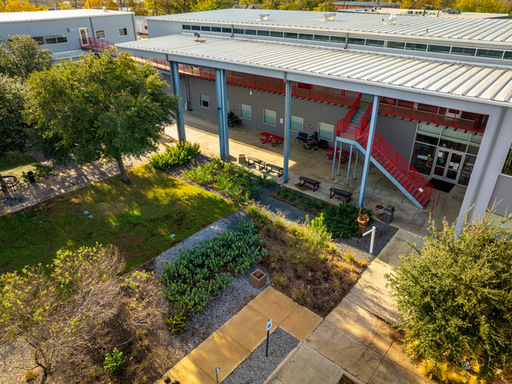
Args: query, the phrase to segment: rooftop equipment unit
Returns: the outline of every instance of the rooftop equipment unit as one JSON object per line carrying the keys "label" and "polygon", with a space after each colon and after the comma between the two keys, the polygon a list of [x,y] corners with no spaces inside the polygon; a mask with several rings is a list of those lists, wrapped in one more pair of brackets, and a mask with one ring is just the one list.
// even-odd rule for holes
{"label": "rooftop equipment unit", "polygon": [[262,21],[268,21],[270,16],[270,14],[268,13],[261,13],[263,14],[259,14],[259,20]]}
{"label": "rooftop equipment unit", "polygon": [[330,13],[324,13],[324,20],[327,21],[331,21],[335,20],[336,15],[337,14],[332,12]]}

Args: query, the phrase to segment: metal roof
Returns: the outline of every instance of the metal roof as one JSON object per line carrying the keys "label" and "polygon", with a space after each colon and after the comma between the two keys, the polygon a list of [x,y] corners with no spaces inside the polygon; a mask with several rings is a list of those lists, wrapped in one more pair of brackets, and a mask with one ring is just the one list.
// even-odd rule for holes
{"label": "metal roof", "polygon": [[[324,12],[270,10],[223,9],[210,11],[150,17],[147,20],[174,21],[184,23],[214,23],[234,25],[250,25],[258,27],[313,29],[323,31],[347,33],[370,33],[374,34],[402,36],[421,37],[426,40],[430,38],[452,39],[460,41],[479,41],[503,43],[512,43],[512,19],[475,19],[413,16],[409,15],[396,15],[396,24],[387,23],[389,16],[376,14],[347,13],[341,12],[336,13],[335,20],[325,21]],[[262,12],[270,15],[268,21],[260,20],[259,16]]]}
{"label": "metal roof", "polygon": [[77,18],[99,17],[119,15],[131,15],[131,12],[112,11],[110,10],[105,11],[96,9],[83,9],[79,10],[65,10],[45,11],[23,12],[0,12],[0,23],[21,22],[41,21],[50,20],[55,20]]}
{"label": "metal roof", "polygon": [[483,101],[488,103],[512,106],[512,68],[469,64],[385,54],[370,53],[357,51],[239,39],[228,39],[205,37],[203,42],[197,42],[193,36],[181,35],[171,35],[152,39],[116,44],[117,47],[127,50],[146,51],[148,56],[159,57],[174,56],[173,60],[197,59],[220,63],[227,63],[282,72],[288,72],[387,88],[452,97],[468,101]]}

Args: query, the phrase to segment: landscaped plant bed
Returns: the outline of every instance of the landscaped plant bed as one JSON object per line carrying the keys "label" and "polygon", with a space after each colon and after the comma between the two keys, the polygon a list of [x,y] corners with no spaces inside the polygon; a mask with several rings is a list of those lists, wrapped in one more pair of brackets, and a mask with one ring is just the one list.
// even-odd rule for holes
{"label": "landscaped plant bed", "polygon": [[277,189],[270,194],[270,196],[276,199],[289,204],[295,207],[317,216],[322,212],[332,205],[322,200],[313,197],[292,189],[284,187]]}
{"label": "landscaped plant bed", "polygon": [[351,289],[366,268],[366,262],[357,260],[353,253],[340,254],[332,244],[320,220],[311,222],[303,226],[299,225],[292,226],[285,224],[282,219],[271,219],[269,214],[254,206],[250,206],[248,210],[262,239],[267,252],[260,262],[263,267],[269,271],[271,280],[274,287],[302,305],[324,318],[342,299]]}

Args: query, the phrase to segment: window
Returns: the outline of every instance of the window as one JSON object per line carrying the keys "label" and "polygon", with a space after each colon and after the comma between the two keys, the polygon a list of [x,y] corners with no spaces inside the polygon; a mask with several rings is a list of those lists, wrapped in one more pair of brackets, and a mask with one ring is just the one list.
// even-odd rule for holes
{"label": "window", "polygon": [[45,44],[44,39],[44,37],[42,36],[36,36],[38,37],[33,37],[33,39],[37,42],[38,42],[39,45],[43,45]]}
{"label": "window", "polygon": [[502,59],[501,58],[503,54],[503,51],[489,50],[478,49],[476,56],[481,57],[486,57],[498,59]]}
{"label": "window", "polygon": [[345,37],[335,36],[331,36],[330,39],[331,42],[338,43],[343,43],[343,45],[346,41],[346,39]]}
{"label": "window", "polygon": [[449,54],[450,52],[451,47],[449,46],[430,45],[428,45],[428,47],[427,51],[429,52],[440,53],[444,53]]}
{"label": "window", "polygon": [[476,49],[459,47],[452,47],[451,53],[454,54],[458,55],[473,56],[475,55]]}
{"label": "window", "polygon": [[276,124],[276,111],[271,110],[267,109],[264,109],[264,123],[270,125],[275,126]]}
{"label": "window", "polygon": [[313,35],[311,34],[299,34],[299,39],[308,40],[313,40]]}
{"label": "window", "polygon": [[209,108],[209,97],[208,95],[200,94],[200,106],[204,108]]}
{"label": "window", "polygon": [[44,37],[46,45],[47,44],[55,44],[57,43],[57,39],[56,39],[55,35],[49,35]]}
{"label": "window", "polygon": [[390,41],[386,41],[385,45],[386,45],[387,48],[404,49],[405,47],[405,43],[403,42]]}
{"label": "window", "polygon": [[201,26],[201,31],[211,31],[211,27],[209,26]]}
{"label": "window", "polygon": [[319,138],[330,140],[332,140],[333,139],[334,125],[322,122],[319,122]]}
{"label": "window", "polygon": [[127,28],[120,28],[118,29],[119,33],[119,36],[126,36],[128,35],[127,30]]}
{"label": "window", "polygon": [[211,30],[213,32],[221,32],[221,28],[219,27],[212,27]]}
{"label": "window", "polygon": [[222,32],[225,33],[231,33],[231,28],[222,28]]}
{"label": "window", "polygon": [[270,35],[270,31],[262,30],[258,30],[257,33],[260,36],[268,36]]}
{"label": "window", "polygon": [[295,33],[285,32],[284,35],[285,38],[288,38],[297,39],[298,35],[299,34]]}
{"label": "window", "polygon": [[511,149],[510,149],[507,157],[503,168],[502,173],[509,175],[512,175],[512,146]]}
{"label": "window", "polygon": [[329,39],[329,36],[323,35],[314,35],[314,40],[317,41],[327,41],[328,43]]}
{"label": "window", "polygon": [[191,28],[191,26],[189,25],[182,25],[182,29],[185,30],[190,30]]}
{"label": "window", "polygon": [[283,32],[271,31],[270,37],[271,35],[271,37],[275,37],[282,38],[283,36]]}
{"label": "window", "polygon": [[365,41],[364,39],[356,38],[349,38],[348,41],[349,44],[362,45],[364,45]]}
{"label": "window", "polygon": [[62,35],[56,35],[57,43],[65,43],[69,40],[67,40],[67,36],[64,34],[60,34]]}
{"label": "window", "polygon": [[426,51],[427,47],[427,45],[426,44],[412,43],[407,43],[406,45],[406,49],[409,50],[422,51]]}
{"label": "window", "polygon": [[200,30],[200,26],[194,25],[192,25],[191,28],[193,30],[199,31]]}
{"label": "window", "polygon": [[507,51],[509,52],[505,52],[503,58],[505,59],[512,60],[512,51]]}
{"label": "window", "polygon": [[[234,28],[233,31],[233,33],[238,34],[244,34],[244,29],[236,28]],[[220,32],[220,27],[219,30]]]}
{"label": "window", "polygon": [[303,123],[304,119],[301,117],[296,116],[292,115],[291,117],[291,121],[290,128],[292,131],[301,132],[303,131]]}
{"label": "window", "polygon": [[252,119],[251,107],[250,105],[242,104],[241,105],[241,111],[240,113],[241,117],[249,120]]}
{"label": "window", "polygon": [[256,30],[248,29],[246,29],[245,32],[246,35],[255,35],[257,34]]}
{"label": "window", "polygon": [[382,40],[375,40],[367,39],[366,41],[366,45],[368,46],[372,46],[383,47],[384,45],[384,41]]}
{"label": "window", "polygon": [[104,39],[106,35],[104,30],[96,30],[95,33],[95,37],[99,39]]}

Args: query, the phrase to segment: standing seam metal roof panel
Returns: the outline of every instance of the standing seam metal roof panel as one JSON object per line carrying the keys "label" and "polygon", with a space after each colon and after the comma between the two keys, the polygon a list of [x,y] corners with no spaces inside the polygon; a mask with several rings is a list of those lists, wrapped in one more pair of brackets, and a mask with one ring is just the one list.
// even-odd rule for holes
{"label": "standing seam metal roof panel", "polygon": [[[468,101],[487,100],[499,103],[510,103],[512,96],[512,70],[488,65],[471,65],[385,54],[344,51],[336,49],[238,39],[227,39],[207,37],[205,42],[195,42],[192,36],[172,35],[148,40],[117,44],[119,48],[156,52],[184,58],[203,58],[211,62],[236,62],[254,67],[273,68],[313,74],[340,80],[346,79],[367,84],[372,81],[386,84],[396,89],[413,90],[424,93],[452,95]],[[405,68],[409,77],[415,70],[419,76],[431,71],[431,77],[419,83],[413,83],[408,87],[401,86],[402,78],[398,74]],[[386,68],[388,71],[373,77],[365,77],[366,70],[375,64],[376,71]],[[498,91],[491,97],[467,96],[473,90],[479,90],[478,94],[489,95],[488,89]],[[484,75],[496,68],[504,71],[497,77]],[[327,56],[332,63],[332,68],[325,68],[323,61]],[[250,59],[239,52],[251,52]],[[345,63],[355,59],[348,68]],[[266,55],[275,51],[275,55]],[[437,69],[434,64],[440,65]]]}

